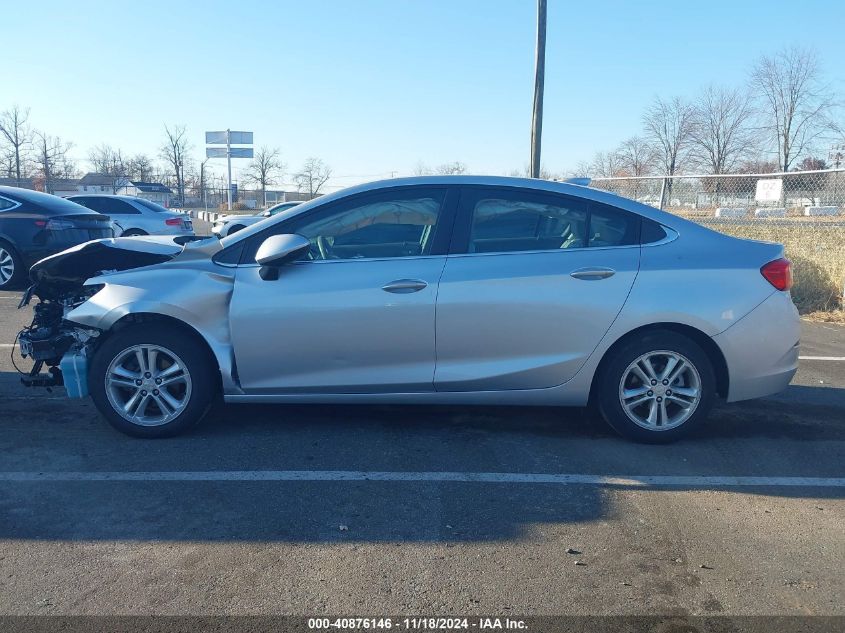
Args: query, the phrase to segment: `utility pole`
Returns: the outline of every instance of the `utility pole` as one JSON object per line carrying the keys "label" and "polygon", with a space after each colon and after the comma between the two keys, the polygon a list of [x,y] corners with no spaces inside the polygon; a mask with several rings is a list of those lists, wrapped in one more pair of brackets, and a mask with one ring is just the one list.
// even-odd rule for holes
{"label": "utility pole", "polygon": [[547,6],[547,0],[538,0],[536,53],[535,66],[535,81],[531,137],[530,174],[531,178],[540,178],[541,144],[544,85]]}

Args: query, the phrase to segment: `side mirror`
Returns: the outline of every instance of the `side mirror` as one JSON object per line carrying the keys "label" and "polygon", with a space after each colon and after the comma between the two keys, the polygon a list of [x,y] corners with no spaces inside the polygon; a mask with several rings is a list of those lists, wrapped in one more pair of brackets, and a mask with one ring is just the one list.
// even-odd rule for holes
{"label": "side mirror", "polygon": [[268,237],[259,247],[255,257],[256,262],[262,266],[278,267],[286,263],[299,259],[309,252],[311,245],[309,240],[299,234],[283,234]]}
{"label": "side mirror", "polygon": [[266,212],[265,210],[262,214],[263,217],[270,217],[271,215],[270,211],[268,209]]}

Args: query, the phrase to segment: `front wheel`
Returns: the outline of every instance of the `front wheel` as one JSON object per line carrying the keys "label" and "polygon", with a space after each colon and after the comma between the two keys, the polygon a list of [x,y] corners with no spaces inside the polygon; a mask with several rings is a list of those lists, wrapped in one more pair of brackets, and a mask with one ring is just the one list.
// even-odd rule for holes
{"label": "front wheel", "polygon": [[674,332],[662,331],[650,333],[622,345],[607,362],[598,378],[597,400],[600,412],[609,425],[624,437],[637,441],[651,443],[665,443],[677,440],[705,419],[714,402],[716,386],[712,363],[700,346],[686,336]]}
{"label": "front wheel", "polygon": [[26,275],[26,270],[22,260],[13,247],[5,241],[0,240],[0,290],[15,288]]}
{"label": "front wheel", "polygon": [[96,406],[113,427],[131,436],[149,438],[168,437],[181,433],[200,421],[207,411],[217,388],[215,369],[206,352],[198,342],[191,337],[158,324],[139,324],[120,331],[106,339],[93,357],[89,375],[89,388]]}

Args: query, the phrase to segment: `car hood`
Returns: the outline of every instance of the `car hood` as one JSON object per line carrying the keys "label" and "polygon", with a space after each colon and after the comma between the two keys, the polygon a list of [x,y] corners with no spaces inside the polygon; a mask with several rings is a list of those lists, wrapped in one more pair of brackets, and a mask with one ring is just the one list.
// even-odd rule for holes
{"label": "car hood", "polygon": [[163,263],[189,251],[196,255],[207,257],[212,249],[208,249],[205,239],[194,239],[189,236],[139,236],[98,239],[75,246],[36,262],[30,269],[30,277],[34,285],[33,292],[43,299],[60,297],[82,287],[86,280],[96,276]]}

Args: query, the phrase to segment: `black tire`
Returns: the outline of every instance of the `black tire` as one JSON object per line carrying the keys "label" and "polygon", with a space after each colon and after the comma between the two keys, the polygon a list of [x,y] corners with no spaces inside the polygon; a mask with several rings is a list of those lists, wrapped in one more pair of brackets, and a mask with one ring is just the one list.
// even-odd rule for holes
{"label": "black tire", "polygon": [[0,249],[10,257],[13,268],[12,274],[7,280],[3,281],[2,276],[0,276],[0,290],[9,290],[18,288],[26,277],[28,272],[21,257],[13,245],[4,240],[0,240]]}
{"label": "black tire", "polygon": [[243,225],[237,224],[233,226],[227,231],[227,236],[229,236],[245,228],[245,226]]}
{"label": "black tire", "polygon": [[[611,351],[612,356],[604,363],[600,374],[597,378],[596,403],[603,418],[620,435],[634,441],[646,443],[668,443],[678,440],[705,420],[714,402],[716,394],[716,381],[711,361],[702,348],[690,338],[675,332],[662,330],[650,332],[638,338],[634,338]],[[623,406],[620,395],[621,384],[630,366],[643,355],[659,351],[673,352],[683,357],[693,366],[698,375],[700,398],[691,415],[677,426],[665,429],[647,428],[633,421]],[[666,405],[670,412],[681,411],[677,404],[670,404],[667,398]],[[666,386],[658,383],[657,390],[671,390],[672,385]],[[642,409],[635,410],[634,414],[651,406],[647,400]],[[647,394],[656,394],[650,390]]]}
{"label": "black tire", "polygon": [[121,233],[121,237],[144,236],[149,234],[141,229],[130,229]]}
{"label": "black tire", "polygon": [[[210,353],[195,336],[186,335],[184,331],[171,326],[152,323],[129,326],[106,338],[94,354],[89,371],[89,389],[94,402],[100,412],[114,428],[132,437],[151,438],[171,437],[182,433],[200,421],[205,415],[219,388],[218,369]],[[124,418],[112,405],[107,392],[106,375],[112,361],[130,347],[143,344],[158,346],[175,354],[185,366],[189,375],[191,387],[186,404],[179,414],[171,420],[155,426],[143,426]]]}

